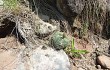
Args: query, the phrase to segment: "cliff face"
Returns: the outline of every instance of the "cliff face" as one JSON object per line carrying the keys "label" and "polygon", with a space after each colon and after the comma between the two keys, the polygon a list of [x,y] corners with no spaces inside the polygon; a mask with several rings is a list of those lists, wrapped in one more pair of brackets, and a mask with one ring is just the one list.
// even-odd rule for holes
{"label": "cliff face", "polygon": [[81,32],[83,32],[83,33],[82,35],[88,32],[89,31],[90,31],[96,35],[100,36],[107,39],[109,38],[109,32],[110,34],[109,29],[108,31],[110,25],[109,24],[109,0],[58,0],[57,3],[58,4],[60,4],[56,6],[59,8],[60,8],[61,12],[65,15],[69,17],[70,17],[73,22],[73,27],[75,24],[79,24],[74,22],[76,19],[74,18],[78,17],[77,20],[78,18],[77,22],[80,22],[81,26]]}
{"label": "cliff face", "polygon": [[[34,9],[35,7],[38,8],[39,13],[46,14],[44,15],[50,16],[51,19],[52,17],[56,19],[56,18],[59,19],[61,18],[61,14],[63,18],[68,21],[69,25],[73,25],[73,30],[74,31],[75,31],[74,29],[75,27],[76,30],[77,26],[74,27],[75,24],[76,26],[77,24],[77,23],[73,21],[81,22],[79,23],[81,28],[80,27],[79,33],[83,34],[81,35],[87,35],[84,33],[87,33],[89,31],[96,35],[100,36],[104,38],[109,39],[109,33],[110,35],[109,29],[110,25],[109,24],[109,5],[110,0],[50,0],[52,1],[48,0],[49,1],[45,0],[47,1],[43,0],[35,0],[36,5],[34,5]],[[60,14],[60,18],[59,16]]]}
{"label": "cliff face", "polygon": [[[103,64],[101,67],[101,64],[97,62],[97,57],[101,55],[105,55],[110,57],[110,40],[104,40],[110,38],[110,21],[109,17],[110,11],[110,0],[27,0],[20,0],[20,3],[16,0],[12,0],[11,2],[13,1],[17,1],[16,4],[19,3],[18,8],[17,6],[14,10],[15,6],[12,5],[14,2],[10,4],[10,0],[3,0],[3,2],[6,1],[11,5],[13,9],[10,8],[10,5],[8,9],[4,9],[3,6],[2,0],[0,0],[0,58],[0,70],[81,70],[95,70],[99,69],[103,70]],[[109,68],[105,66],[107,66],[110,64],[105,65],[105,63],[108,63],[108,61],[105,61],[106,59],[101,60],[103,61],[104,60],[104,64],[105,68]],[[75,59],[78,57],[82,57],[82,59]],[[87,52],[90,52],[86,55],[82,55]],[[70,58],[67,57],[69,56]]]}

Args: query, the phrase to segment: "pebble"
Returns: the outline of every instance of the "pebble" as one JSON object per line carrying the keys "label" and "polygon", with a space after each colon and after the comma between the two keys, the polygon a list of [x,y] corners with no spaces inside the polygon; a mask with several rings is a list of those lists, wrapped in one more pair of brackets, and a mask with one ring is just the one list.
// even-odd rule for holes
{"label": "pebble", "polygon": [[110,58],[104,55],[100,56],[98,56],[97,59],[97,63],[101,65],[102,67],[110,69]]}
{"label": "pebble", "polygon": [[85,70],[82,68],[78,68],[78,70]]}
{"label": "pebble", "polygon": [[96,68],[101,69],[101,66],[99,65],[96,66],[98,67]]}

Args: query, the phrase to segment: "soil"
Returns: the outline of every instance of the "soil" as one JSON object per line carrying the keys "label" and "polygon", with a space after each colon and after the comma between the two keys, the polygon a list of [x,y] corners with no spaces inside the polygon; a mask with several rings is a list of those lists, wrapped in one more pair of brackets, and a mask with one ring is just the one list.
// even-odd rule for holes
{"label": "soil", "polygon": [[84,56],[83,54],[81,59],[73,58],[72,60],[74,67],[73,65],[73,70],[74,70],[75,67],[76,69],[77,70],[81,70],[79,69],[86,70],[110,70],[105,68],[104,68],[99,65],[98,65],[97,61],[97,57],[100,55],[105,55],[109,57],[110,55],[108,50],[109,50],[108,40],[103,39],[97,36],[91,34],[91,38],[90,36],[89,41],[88,43],[86,40],[79,39],[75,39],[75,44],[76,48],[81,49],[81,50],[84,49],[88,51],[89,51],[89,53],[85,55]]}
{"label": "soil", "polygon": [[[100,55],[104,54],[106,55],[110,55],[106,52],[103,51],[107,51],[107,50],[109,47],[104,48],[106,49],[102,48],[104,46],[108,43],[108,41],[100,38],[100,40],[92,40],[91,42],[86,41],[82,39],[75,38],[75,47],[78,49],[84,49],[88,51],[89,51],[89,53],[85,55],[84,56],[83,54],[81,59],[77,58],[73,58],[73,59],[70,58],[71,65],[73,70],[81,70],[79,69],[88,70],[108,70],[106,69],[105,69],[101,68],[103,69],[98,69],[97,66],[98,66],[96,60],[97,56]],[[20,50],[25,48],[25,46],[18,41],[14,36],[8,36],[4,38],[0,38],[0,58],[1,56],[0,61],[0,70],[4,69],[6,70],[10,70],[14,68],[18,62],[15,62],[19,60],[19,59],[18,55],[20,54]],[[94,43],[97,44],[97,45],[101,47],[99,47],[94,46],[93,42],[92,41],[96,41],[98,41]],[[95,39],[99,38],[96,36],[96,38],[94,35],[94,39]],[[99,51],[95,49],[99,49],[101,51]],[[99,44],[101,43],[102,41],[102,44]],[[100,43],[96,43],[98,42],[99,42]],[[102,45],[102,47],[101,46],[99,45]]]}
{"label": "soil", "polygon": [[19,62],[17,61],[21,58],[19,57],[20,55],[20,50],[22,50],[26,47],[23,45],[19,43],[21,42],[17,41],[17,39],[13,36],[8,36],[4,38],[0,38],[0,70],[11,70],[15,68],[17,63]]}
{"label": "soil", "polygon": [[[83,57],[81,58],[70,58],[71,66],[72,70],[108,70],[104,68],[99,65],[98,65],[96,60],[97,56],[102,55],[110,56],[109,47],[109,43],[108,45],[109,40],[106,40],[100,37],[90,33],[89,37],[87,38],[83,38],[81,39],[77,38],[77,35],[74,39],[75,43],[75,47],[76,49],[87,50],[89,53],[85,55],[80,55]],[[0,41],[0,70],[10,70],[14,69],[17,65],[18,62],[19,64],[18,60],[19,62],[20,56],[21,54],[26,47],[27,46],[23,46],[25,45],[21,43],[16,37],[12,35],[13,36],[7,36],[3,37],[1,36]],[[31,34],[32,30],[31,32],[30,30],[30,34],[29,37]],[[2,32],[0,32],[0,36],[1,34],[2,35]],[[41,42],[41,44],[45,44],[43,43]],[[30,39],[32,37],[28,38]],[[25,22],[24,18],[23,19]],[[28,28],[27,26],[26,28]],[[22,52],[20,52],[21,50]]]}

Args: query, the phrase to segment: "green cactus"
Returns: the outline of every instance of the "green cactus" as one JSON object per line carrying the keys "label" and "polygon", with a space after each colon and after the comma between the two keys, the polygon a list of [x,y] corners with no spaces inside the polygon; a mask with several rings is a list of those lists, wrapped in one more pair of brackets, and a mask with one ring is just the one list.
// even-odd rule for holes
{"label": "green cactus", "polygon": [[54,33],[51,39],[51,42],[53,43],[51,43],[54,48],[58,50],[63,49],[67,47],[69,45],[70,41],[64,34],[65,33],[59,32],[55,32],[57,33]]}
{"label": "green cactus", "polygon": [[12,9],[10,10],[16,9],[18,5],[18,1],[16,0],[3,0],[4,2],[4,7],[7,9]]}

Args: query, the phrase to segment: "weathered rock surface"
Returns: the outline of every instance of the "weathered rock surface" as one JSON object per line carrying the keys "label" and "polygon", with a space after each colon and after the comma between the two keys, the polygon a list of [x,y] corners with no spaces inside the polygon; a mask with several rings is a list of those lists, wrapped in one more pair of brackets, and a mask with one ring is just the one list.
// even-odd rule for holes
{"label": "weathered rock surface", "polygon": [[55,30],[57,30],[57,27],[52,25],[53,24],[50,24],[41,20],[40,20],[36,22],[36,33],[41,34],[48,34],[54,31]]}
{"label": "weathered rock surface", "polygon": [[106,68],[110,69],[110,58],[104,55],[100,56],[98,56],[97,61],[100,65]]}
{"label": "weathered rock surface", "polygon": [[107,0],[107,10],[110,11],[110,0]]}
{"label": "weathered rock surface", "polygon": [[46,47],[48,48],[45,47],[45,49],[41,49],[44,48],[42,46],[38,48],[32,52],[32,57],[31,55],[30,60],[34,65],[33,66],[34,70],[70,70],[69,67],[70,69],[70,65],[68,57],[63,50],[59,51],[56,51],[51,48]]}
{"label": "weathered rock surface", "polygon": [[78,70],[85,70],[82,68],[78,68]]}
{"label": "weathered rock surface", "polygon": [[103,55],[110,56],[109,51],[109,44],[108,40],[103,39],[97,36],[92,36],[91,34],[90,40],[91,38],[91,43],[93,43],[93,47],[95,52],[96,52],[97,55]]}
{"label": "weathered rock surface", "polygon": [[27,55],[27,53],[26,50],[20,52],[16,54],[17,53],[13,53],[15,52],[11,50],[8,51],[4,51],[3,53],[0,54],[1,59],[0,57],[0,70],[70,70],[70,63],[68,57],[63,50],[59,51],[56,51],[51,48],[42,46],[40,47],[39,47],[33,51],[30,51],[28,54],[30,55],[28,56],[24,54],[25,51]]}
{"label": "weathered rock surface", "polygon": [[84,4],[85,1],[83,0],[57,0],[57,6],[60,12],[64,14],[64,15],[68,17],[72,17],[76,16],[76,15],[81,13],[84,7],[85,2]]}

